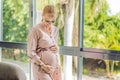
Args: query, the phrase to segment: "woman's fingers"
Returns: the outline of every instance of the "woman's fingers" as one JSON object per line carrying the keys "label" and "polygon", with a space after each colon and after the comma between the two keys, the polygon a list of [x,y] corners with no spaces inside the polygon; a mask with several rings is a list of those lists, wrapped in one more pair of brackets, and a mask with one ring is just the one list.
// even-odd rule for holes
{"label": "woman's fingers", "polygon": [[54,70],[55,69],[51,66],[47,65],[43,66],[42,65],[42,69],[47,73],[52,73]]}
{"label": "woman's fingers", "polygon": [[52,51],[56,51],[57,49],[56,45],[54,45],[50,47],[51,52]]}

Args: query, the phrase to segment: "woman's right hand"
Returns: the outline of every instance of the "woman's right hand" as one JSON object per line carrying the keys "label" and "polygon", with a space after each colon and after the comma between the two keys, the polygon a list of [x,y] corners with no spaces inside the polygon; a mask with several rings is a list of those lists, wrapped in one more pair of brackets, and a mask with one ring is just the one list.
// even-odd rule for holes
{"label": "woman's right hand", "polygon": [[51,74],[49,73],[53,73],[54,69],[52,66],[48,65],[42,65],[41,67],[45,72]]}

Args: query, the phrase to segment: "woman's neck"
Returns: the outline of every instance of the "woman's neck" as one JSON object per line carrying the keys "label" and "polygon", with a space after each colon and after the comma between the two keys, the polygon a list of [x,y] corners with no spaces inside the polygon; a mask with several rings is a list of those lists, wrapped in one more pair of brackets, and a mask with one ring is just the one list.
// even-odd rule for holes
{"label": "woman's neck", "polygon": [[52,32],[52,26],[45,26],[42,22],[42,28],[46,33],[51,34]]}

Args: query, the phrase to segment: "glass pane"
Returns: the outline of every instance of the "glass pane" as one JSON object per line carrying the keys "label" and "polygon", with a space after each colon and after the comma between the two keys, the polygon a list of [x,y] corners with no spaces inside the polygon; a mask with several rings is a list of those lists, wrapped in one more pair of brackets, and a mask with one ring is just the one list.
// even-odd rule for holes
{"label": "glass pane", "polygon": [[120,20],[120,1],[118,0],[93,0],[95,1],[91,0],[85,0],[85,7],[84,24],[84,47],[87,48],[96,48],[105,49],[116,50],[120,50],[120,22],[119,24]]}
{"label": "glass pane", "polygon": [[[61,65],[62,65],[62,77],[63,79],[62,80],[67,80],[70,79],[70,80],[77,80],[77,57],[74,56],[74,57],[69,55],[69,56],[68,55],[61,55]],[[65,58],[63,58],[67,56],[67,57],[72,57],[72,66],[69,66],[69,64],[71,64],[71,62],[68,61],[68,62],[65,63],[64,61],[65,61]],[[67,72],[65,72],[67,68]],[[71,58],[69,59],[70,60]],[[66,73],[66,74],[65,74]],[[72,76],[72,77],[71,76]],[[68,78],[69,77],[69,78]],[[72,78],[72,79],[71,79]]]}
{"label": "glass pane", "polygon": [[84,58],[83,73],[83,79],[81,80],[120,80],[120,62],[119,61],[105,60],[98,59]]}
{"label": "glass pane", "polygon": [[14,0],[8,0],[10,1],[3,0],[3,39],[4,41],[19,42],[26,42],[26,39],[29,28],[29,0],[16,0],[12,1]]}
{"label": "glass pane", "polygon": [[27,80],[29,80],[29,71],[30,73],[29,68],[29,63],[27,55],[27,51],[22,49],[14,49],[6,48],[2,48],[2,62],[8,62],[16,64],[21,67],[24,71],[27,77]]}
{"label": "glass pane", "polygon": [[73,79],[71,80],[77,80],[77,69],[78,71],[77,62],[77,57],[75,56],[73,56],[72,61],[73,59],[72,66],[72,71]]}
{"label": "glass pane", "polygon": [[62,3],[61,0],[43,0],[45,1],[41,0],[35,0],[37,1],[36,5],[37,9],[37,16],[36,23],[37,23],[41,22],[42,18],[42,11],[45,6],[45,5],[50,4],[51,4],[55,5],[57,14],[55,23],[54,24],[55,26],[59,28],[59,45],[70,46],[78,46],[78,20],[79,16],[78,18],[79,11],[78,13],[79,5],[79,0],[72,0],[69,2],[68,3],[64,1]]}

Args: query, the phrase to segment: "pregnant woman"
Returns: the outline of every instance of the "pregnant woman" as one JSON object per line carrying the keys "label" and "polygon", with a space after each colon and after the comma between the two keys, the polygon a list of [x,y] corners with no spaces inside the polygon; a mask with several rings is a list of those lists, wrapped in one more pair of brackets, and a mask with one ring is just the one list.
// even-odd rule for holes
{"label": "pregnant woman", "polygon": [[54,21],[55,23],[56,14],[55,7],[52,5],[48,5],[44,7],[42,15],[42,22],[33,27],[30,31],[28,35],[27,41],[28,55],[28,56],[31,61],[33,70],[33,74],[34,80],[62,80],[61,77],[61,68],[59,55],[58,51],[59,53],[58,42],[58,28],[54,26],[53,25]]}

